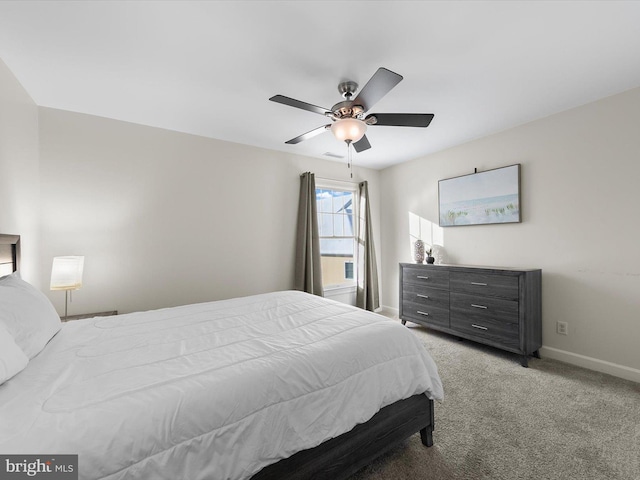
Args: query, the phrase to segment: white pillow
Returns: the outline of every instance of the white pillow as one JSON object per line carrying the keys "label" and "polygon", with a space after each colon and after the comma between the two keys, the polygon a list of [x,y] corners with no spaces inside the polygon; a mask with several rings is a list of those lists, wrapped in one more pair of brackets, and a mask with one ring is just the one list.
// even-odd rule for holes
{"label": "white pillow", "polygon": [[15,375],[24,369],[28,363],[29,359],[15,342],[12,336],[8,333],[4,327],[0,326],[0,385],[1,385]]}
{"label": "white pillow", "polygon": [[17,272],[0,278],[0,323],[13,338],[15,342],[30,360],[44,348],[47,343],[61,328],[61,320],[48,298],[34,287],[21,279]]}

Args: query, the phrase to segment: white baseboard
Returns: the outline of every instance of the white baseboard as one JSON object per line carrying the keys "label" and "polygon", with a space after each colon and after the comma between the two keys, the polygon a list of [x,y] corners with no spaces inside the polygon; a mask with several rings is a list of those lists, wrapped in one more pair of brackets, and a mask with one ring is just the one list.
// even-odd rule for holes
{"label": "white baseboard", "polygon": [[553,359],[592,370],[608,374],[625,379],[640,383],[640,370],[633,368],[578,354],[550,347],[542,346],[540,350],[541,357]]}
{"label": "white baseboard", "polygon": [[379,312],[381,314],[389,317],[393,317],[398,318],[399,314],[399,309],[383,305],[382,306]]}

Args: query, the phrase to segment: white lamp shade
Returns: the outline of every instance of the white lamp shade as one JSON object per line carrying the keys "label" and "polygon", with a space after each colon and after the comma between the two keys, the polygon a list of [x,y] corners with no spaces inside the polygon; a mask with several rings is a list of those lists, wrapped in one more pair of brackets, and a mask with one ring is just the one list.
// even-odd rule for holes
{"label": "white lamp shade", "polygon": [[72,290],[79,289],[82,285],[82,281],[84,261],[84,256],[62,256],[58,257],[54,257],[53,261],[50,290]]}
{"label": "white lamp shade", "polygon": [[334,135],[338,140],[356,142],[362,138],[366,132],[367,126],[363,121],[353,118],[344,118],[336,121],[331,125],[331,129]]}
{"label": "white lamp shade", "polygon": [[10,262],[5,264],[0,264],[0,277],[6,275],[13,273],[13,266]]}

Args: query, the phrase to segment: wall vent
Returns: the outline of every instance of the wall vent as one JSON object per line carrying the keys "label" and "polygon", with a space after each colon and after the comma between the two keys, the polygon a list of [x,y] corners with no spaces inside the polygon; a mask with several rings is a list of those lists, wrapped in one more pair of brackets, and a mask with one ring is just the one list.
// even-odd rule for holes
{"label": "wall vent", "polygon": [[326,152],[322,155],[330,157],[335,158],[343,159],[345,157],[342,155],[337,154],[330,152]]}

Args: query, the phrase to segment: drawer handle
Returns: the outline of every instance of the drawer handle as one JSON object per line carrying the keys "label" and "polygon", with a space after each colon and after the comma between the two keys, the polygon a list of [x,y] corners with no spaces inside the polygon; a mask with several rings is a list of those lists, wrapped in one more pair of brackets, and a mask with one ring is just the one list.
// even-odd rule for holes
{"label": "drawer handle", "polygon": [[475,282],[471,282],[472,285],[481,286],[485,286],[489,285],[487,283]]}
{"label": "drawer handle", "polygon": [[474,304],[471,304],[471,306],[475,308],[485,309],[489,308],[486,306]]}
{"label": "drawer handle", "polygon": [[484,331],[488,330],[488,328],[480,325],[472,324],[472,328],[473,327],[477,329],[486,330]]}
{"label": "drawer handle", "polygon": [[422,276],[418,275],[417,278],[420,279],[429,279],[429,276]]}
{"label": "drawer handle", "polygon": [[425,316],[429,316],[429,313],[420,311],[417,311],[418,314]]}
{"label": "drawer handle", "polygon": [[416,293],[417,297],[428,299],[429,299],[429,296],[427,295],[421,294],[417,294]]}

